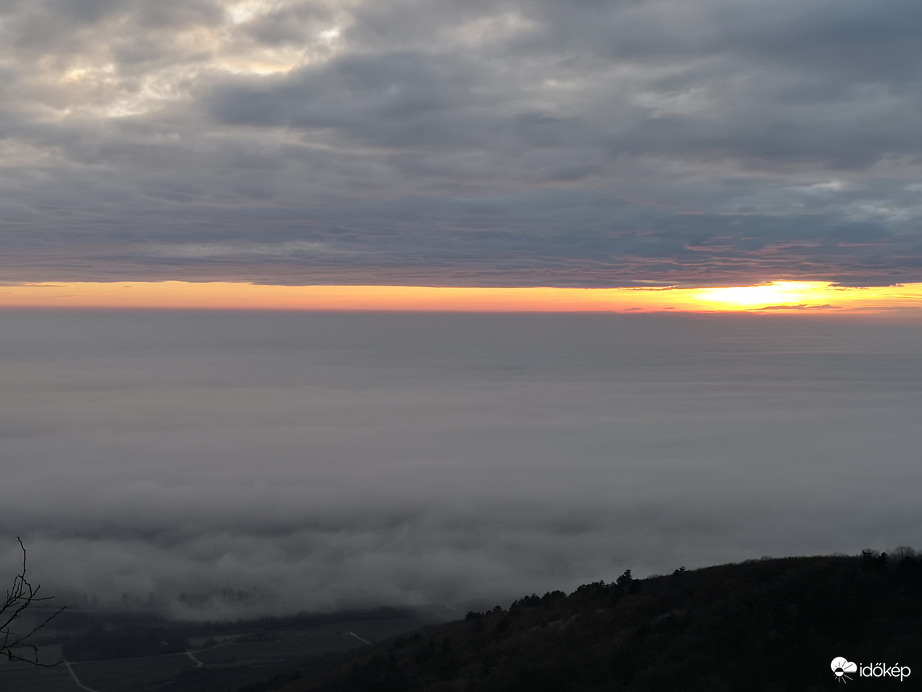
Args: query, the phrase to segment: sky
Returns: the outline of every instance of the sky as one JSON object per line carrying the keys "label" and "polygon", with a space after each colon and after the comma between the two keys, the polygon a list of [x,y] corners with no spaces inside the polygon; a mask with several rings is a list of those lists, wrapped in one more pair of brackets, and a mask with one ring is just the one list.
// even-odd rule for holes
{"label": "sky", "polygon": [[535,593],[617,578],[626,568],[639,576],[770,556],[811,555],[918,544],[922,389],[919,324],[882,322],[869,329],[864,319],[806,320],[798,315],[685,315],[206,312],[22,311],[0,314],[0,447],[4,458],[0,496],[0,574],[12,574],[19,557],[16,534],[27,544],[31,577],[50,595],[92,594],[109,607],[153,602],[179,617],[220,618],[387,605],[420,607],[451,618]]}
{"label": "sky", "polygon": [[[378,286],[514,288],[725,287],[796,281],[843,287],[909,286],[918,307],[922,239],[918,225],[920,190],[920,18],[915,0],[572,0],[392,0],[6,0],[0,14],[0,305],[32,304],[60,285],[95,306],[93,283],[187,282],[207,294],[207,283],[279,286],[263,306],[291,302],[285,286]],[[163,305],[183,304],[163,292]]]}

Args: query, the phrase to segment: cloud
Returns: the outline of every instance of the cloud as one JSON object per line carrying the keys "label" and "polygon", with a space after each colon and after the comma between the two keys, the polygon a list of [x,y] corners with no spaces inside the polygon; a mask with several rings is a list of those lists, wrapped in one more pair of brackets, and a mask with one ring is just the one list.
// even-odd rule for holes
{"label": "cloud", "polygon": [[799,305],[775,305],[765,306],[757,309],[762,311],[787,310],[799,311],[806,310],[829,310],[840,309],[840,306],[836,306],[831,304],[814,305],[797,304]]}
{"label": "cloud", "polygon": [[[122,279],[261,280],[271,273],[281,283],[426,283],[613,286],[653,280],[689,284],[797,278],[875,284],[917,279],[921,255],[918,231],[919,92],[914,7],[907,1],[794,3],[709,0],[686,6],[652,0],[577,3],[419,0],[395,2],[128,2],[7,2],[0,16],[0,183],[7,192],[0,215],[5,275],[20,281]],[[286,263],[228,262],[145,250],[165,243],[286,248],[301,243],[335,246],[340,261],[292,252]]]}

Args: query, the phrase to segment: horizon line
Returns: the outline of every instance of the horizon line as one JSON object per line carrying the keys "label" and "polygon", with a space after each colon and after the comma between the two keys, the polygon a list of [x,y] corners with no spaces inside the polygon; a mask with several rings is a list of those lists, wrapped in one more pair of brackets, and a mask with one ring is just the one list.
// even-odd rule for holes
{"label": "horizon line", "polygon": [[702,314],[741,313],[755,314],[872,315],[913,312],[922,315],[922,283],[899,283],[888,286],[847,287],[826,281],[774,281],[742,286],[689,287],[673,286],[596,288],[588,287],[473,287],[390,285],[280,285],[222,281],[200,282],[172,281],[49,282],[0,285],[0,310],[38,309],[77,310],[250,310],[254,311],[531,313]]}

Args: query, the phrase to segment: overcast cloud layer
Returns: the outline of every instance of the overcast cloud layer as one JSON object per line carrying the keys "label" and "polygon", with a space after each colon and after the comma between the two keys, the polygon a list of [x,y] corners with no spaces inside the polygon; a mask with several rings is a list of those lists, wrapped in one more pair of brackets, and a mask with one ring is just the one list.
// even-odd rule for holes
{"label": "overcast cloud layer", "polygon": [[727,284],[797,277],[866,285],[921,280],[920,194],[922,19],[917,0],[391,0],[4,0],[0,13],[0,281],[183,279],[299,283],[612,286],[659,284]]}
{"label": "overcast cloud layer", "polygon": [[185,616],[213,617],[386,604],[425,606],[458,611],[600,579],[612,580],[629,567],[638,575],[750,558],[892,547],[918,541],[922,391],[919,326],[829,324],[772,316],[718,317],[261,314],[100,314],[4,313],[0,341],[0,447],[4,459],[0,491],[0,574],[13,574],[17,552],[12,538],[19,533],[28,545],[33,578],[51,593],[95,593],[103,602],[160,603]]}

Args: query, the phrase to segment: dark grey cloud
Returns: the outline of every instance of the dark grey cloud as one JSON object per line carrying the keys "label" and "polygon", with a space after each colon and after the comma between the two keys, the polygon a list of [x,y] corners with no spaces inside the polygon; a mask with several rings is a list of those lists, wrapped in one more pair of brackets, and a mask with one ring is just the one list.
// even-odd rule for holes
{"label": "dark grey cloud", "polygon": [[333,60],[321,69],[307,69],[277,80],[252,78],[241,85],[223,82],[207,100],[210,116],[223,123],[310,129],[330,129],[367,144],[411,150],[422,147],[476,145],[481,139],[477,134],[477,116],[466,111],[477,109],[472,94],[475,83],[475,67],[459,65],[438,54],[396,53],[354,56]]}
{"label": "dark grey cloud", "polygon": [[68,2],[47,1],[6,3],[0,14],[0,223],[4,280],[174,279],[341,283],[628,285],[654,281],[696,284],[795,278],[876,284],[918,280],[920,161],[918,11],[906,0],[827,2],[590,2],[405,0],[386,3],[320,1]]}
{"label": "dark grey cloud", "polygon": [[[50,592],[97,592],[101,599],[151,595],[180,614],[209,617],[393,603],[459,610],[599,579],[611,580],[627,568],[646,574],[766,555],[815,554],[912,543],[918,527],[919,447],[919,328],[777,317],[447,316],[434,315],[6,313],[0,342],[2,364],[0,524],[28,543],[32,572]],[[221,601],[222,588],[251,594],[245,604]],[[204,606],[192,611],[177,600],[180,593],[201,595]],[[13,567],[16,550],[0,550],[0,574]]]}

